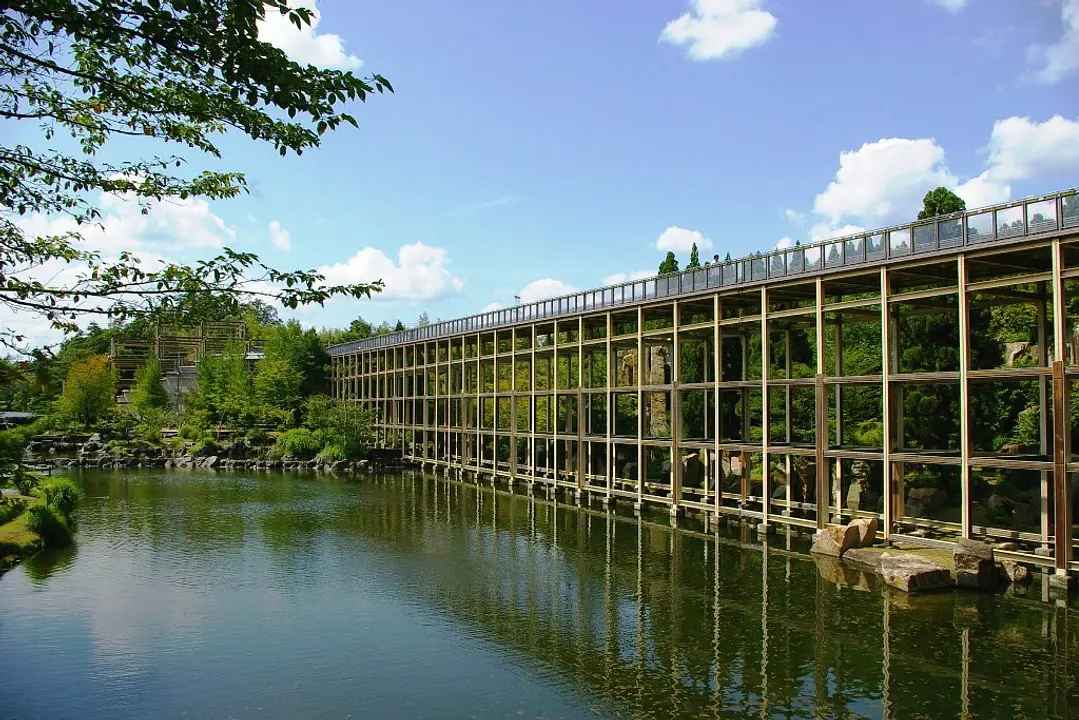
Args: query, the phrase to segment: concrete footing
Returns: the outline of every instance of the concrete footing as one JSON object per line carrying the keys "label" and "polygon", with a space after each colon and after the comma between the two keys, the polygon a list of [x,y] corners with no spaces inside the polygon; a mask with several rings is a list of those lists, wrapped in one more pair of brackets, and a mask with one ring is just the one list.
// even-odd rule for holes
{"label": "concrete footing", "polygon": [[641,514],[645,507],[645,503],[642,501],[635,501],[633,504],[633,509],[636,514]]}
{"label": "concrete footing", "polygon": [[760,522],[756,524],[756,530],[758,534],[771,534],[775,532],[775,526],[771,524],[764,522]]}
{"label": "concrete footing", "polygon": [[1057,572],[1049,575],[1049,586],[1051,591],[1062,594],[1070,594],[1076,591],[1079,582],[1075,576],[1070,574]]}

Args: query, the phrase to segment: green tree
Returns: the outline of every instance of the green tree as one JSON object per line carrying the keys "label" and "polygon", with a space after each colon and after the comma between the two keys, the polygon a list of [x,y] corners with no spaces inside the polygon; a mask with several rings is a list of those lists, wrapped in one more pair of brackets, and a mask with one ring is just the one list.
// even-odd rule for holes
{"label": "green tree", "polygon": [[697,245],[695,242],[692,246],[689,261],[686,267],[687,270],[701,267]]}
{"label": "green tree", "polygon": [[[167,144],[219,158],[218,136],[240,133],[273,146],[282,156],[318,147],[325,132],[357,121],[342,107],[393,88],[381,75],[360,78],[350,73],[302,65],[258,37],[258,22],[271,14],[283,15],[300,29],[310,26],[315,14],[306,7],[289,8],[288,0],[119,0],[102,5],[98,0],[8,0],[0,16],[0,118],[19,123],[18,132],[5,134],[0,154],[0,304],[10,310],[38,315],[63,332],[76,332],[80,318],[97,317],[122,320],[142,316],[165,322],[221,314],[237,317],[243,303],[255,298],[275,301],[291,308],[340,296],[367,297],[381,289],[382,283],[326,286],[323,276],[313,271],[279,271],[263,264],[255,254],[225,249],[217,256],[189,266],[169,263],[145,268],[130,251],[111,261],[84,249],[81,227],[101,222],[100,197],[114,193],[131,194],[142,203],[173,199],[233,197],[247,190],[244,174],[225,170],[183,171],[183,156],[159,154]],[[64,218],[72,231],[36,237],[19,218],[35,214]],[[65,282],[59,273],[41,283],[24,272],[44,265],[83,267],[77,279]],[[23,350],[26,337],[13,330],[1,330],[0,343]],[[25,144],[14,144],[13,138],[32,138]],[[56,141],[69,135],[75,143]],[[124,158],[129,151],[144,157]]]}
{"label": "green tree", "polygon": [[115,405],[116,385],[116,374],[108,358],[103,355],[93,355],[73,364],[67,374],[58,408],[61,414],[87,426],[91,426],[104,417]]}
{"label": "green tree", "polygon": [[130,405],[138,415],[143,416],[155,410],[166,408],[169,403],[169,398],[163,382],[160,363],[156,357],[152,357],[148,362],[136,371],[135,384],[130,393]]}
{"label": "green tree", "polygon": [[394,325],[394,330],[395,332],[399,332],[405,330],[405,326],[401,320],[398,320],[395,326]]}
{"label": "green tree", "polygon": [[947,215],[966,210],[965,201],[953,192],[945,187],[939,187],[925,194],[923,201],[923,208],[918,215],[918,219],[920,220],[942,215]]}
{"label": "green tree", "polygon": [[304,329],[299,322],[292,320],[285,324],[271,328],[265,340],[264,350],[265,360],[280,360],[296,370],[301,378],[299,391],[304,397],[325,391],[330,360],[325,348],[316,331],[312,328]]}
{"label": "green tree", "polygon": [[283,358],[265,358],[258,363],[253,379],[253,390],[259,405],[260,414],[264,420],[292,425],[301,406],[304,396],[303,392],[304,378],[300,371]]}
{"label": "green tree", "polygon": [[189,400],[191,407],[204,413],[211,422],[227,425],[234,428],[249,427],[253,422],[256,409],[253,397],[252,378],[242,346],[234,343],[227,346],[222,354],[205,356],[199,362],[196,375],[196,390]]}
{"label": "green tree", "polygon": [[666,256],[659,266],[658,270],[660,274],[667,274],[679,272],[679,264],[675,254],[669,250]]}

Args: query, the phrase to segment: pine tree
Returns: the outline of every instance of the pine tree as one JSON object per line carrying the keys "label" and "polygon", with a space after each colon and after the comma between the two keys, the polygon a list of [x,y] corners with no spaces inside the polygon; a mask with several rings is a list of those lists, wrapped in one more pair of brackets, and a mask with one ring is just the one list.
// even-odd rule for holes
{"label": "pine tree", "polygon": [[698,249],[698,248],[695,242],[692,246],[689,261],[686,267],[687,270],[701,267],[700,263]]}
{"label": "pine tree", "polygon": [[679,272],[679,265],[677,259],[672,251],[668,251],[667,255],[663,262],[659,265],[658,272],[661,274],[670,274]]}

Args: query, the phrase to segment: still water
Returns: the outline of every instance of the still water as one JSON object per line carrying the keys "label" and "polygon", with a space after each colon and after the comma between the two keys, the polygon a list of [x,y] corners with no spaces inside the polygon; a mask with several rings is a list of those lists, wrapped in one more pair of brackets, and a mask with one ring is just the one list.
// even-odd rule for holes
{"label": "still water", "polygon": [[0,579],[0,718],[247,717],[482,718],[681,717],[1066,717],[1079,711],[1079,612],[1042,601],[1038,584],[1023,598],[952,594],[914,599],[892,596],[870,579],[809,560],[803,539],[774,535],[765,550],[750,534],[676,531],[663,521],[596,512],[409,473],[351,480],[161,472],[85,473],[78,478],[86,493],[75,548],[28,562]]}

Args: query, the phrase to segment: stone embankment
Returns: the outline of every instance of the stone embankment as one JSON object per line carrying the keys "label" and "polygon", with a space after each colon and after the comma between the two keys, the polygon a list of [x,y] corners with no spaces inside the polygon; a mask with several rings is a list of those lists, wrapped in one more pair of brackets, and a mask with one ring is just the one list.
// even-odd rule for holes
{"label": "stone embankment", "polygon": [[345,460],[325,461],[316,459],[274,458],[269,456],[268,447],[251,446],[240,441],[211,448],[190,443],[178,448],[155,446],[145,443],[127,443],[105,442],[99,434],[86,436],[47,437],[34,439],[27,449],[26,460],[36,465],[63,468],[74,467],[108,469],[135,468],[186,468],[297,471],[306,471],[343,474],[374,471],[373,465],[366,460],[351,461]]}
{"label": "stone embankment", "polygon": [[[856,571],[875,573],[889,587],[908,593],[921,593],[959,588],[992,591],[1011,583],[1024,584],[1033,578],[1029,567],[1015,561],[995,558],[995,552],[1013,549],[1008,543],[993,544],[972,540],[960,540],[950,556],[950,567],[943,562],[946,550],[904,551],[876,544],[878,524],[877,518],[856,518],[846,525],[829,524],[815,534],[811,553],[837,559]],[[828,566],[828,573],[843,577],[843,568]]]}

